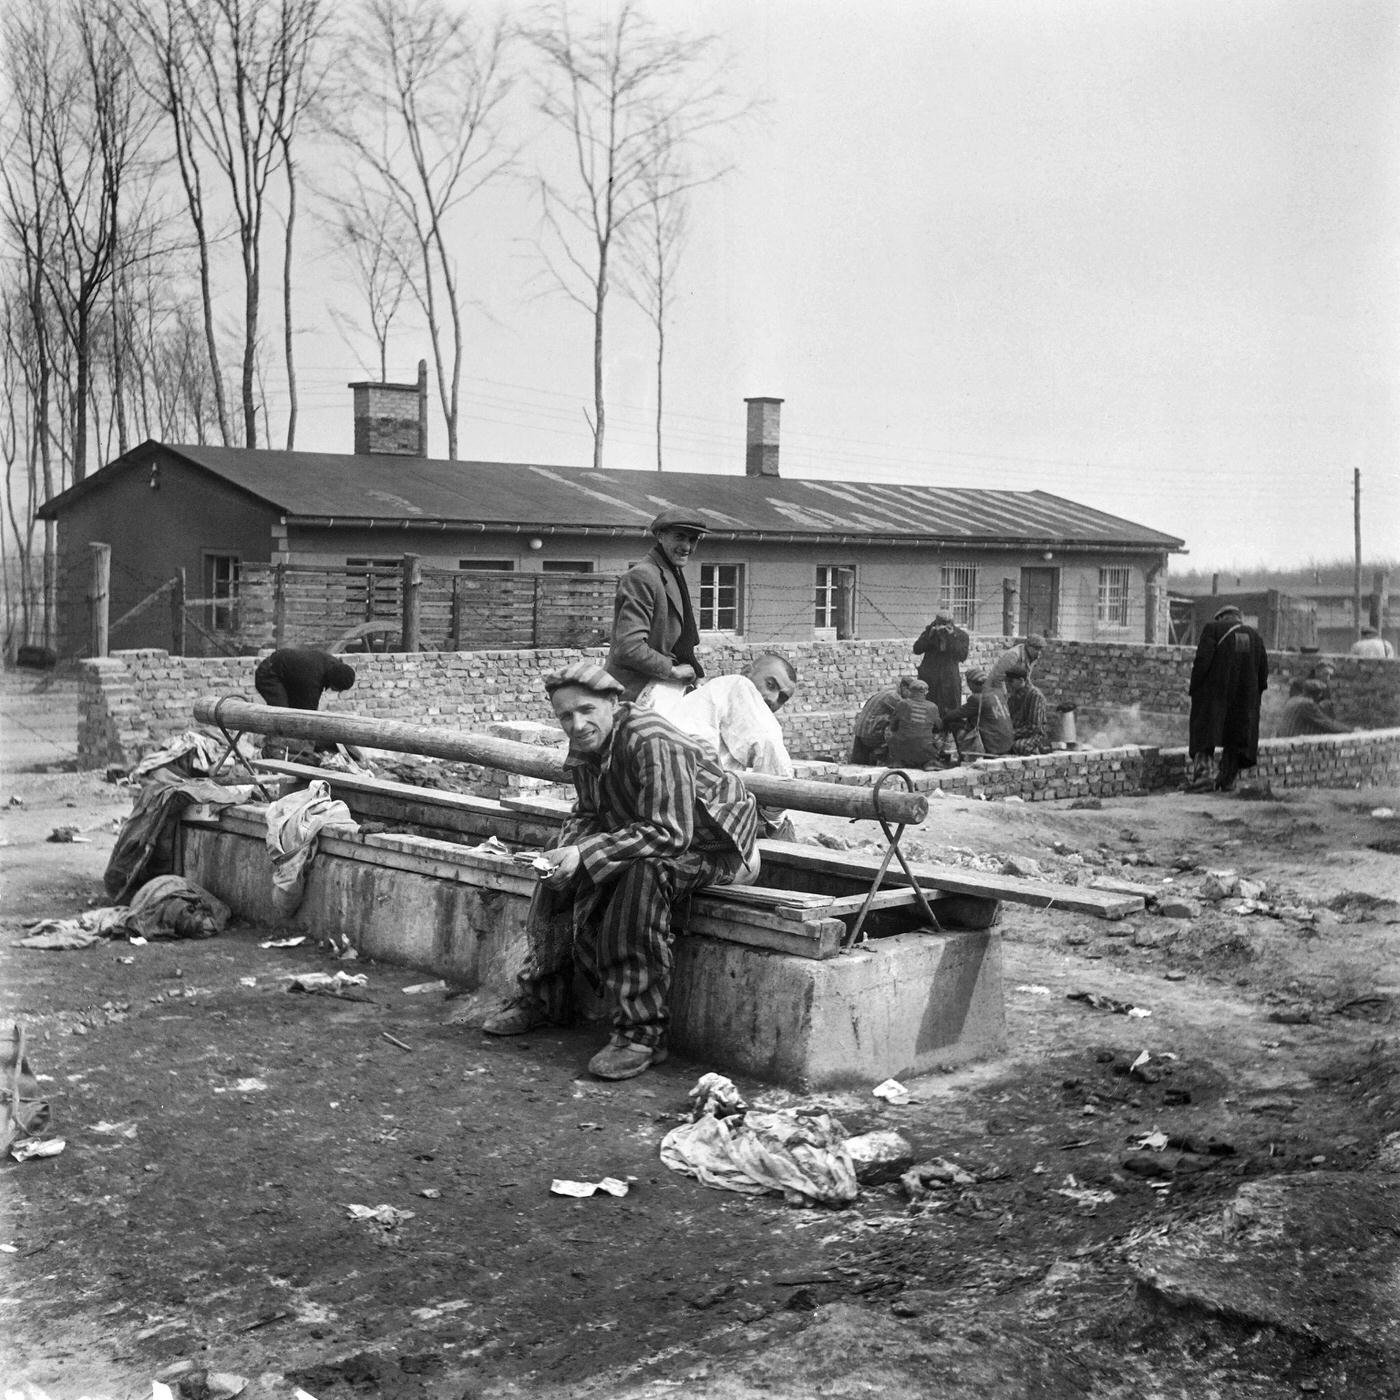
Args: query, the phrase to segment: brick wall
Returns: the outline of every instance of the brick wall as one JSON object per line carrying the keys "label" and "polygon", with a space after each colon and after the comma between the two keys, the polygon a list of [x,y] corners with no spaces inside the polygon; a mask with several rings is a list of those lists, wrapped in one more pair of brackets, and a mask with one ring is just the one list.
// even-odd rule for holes
{"label": "brick wall", "polygon": [[[1178,781],[1185,762],[1179,732],[1157,737],[1129,734],[1128,729],[1183,728],[1191,652],[1178,648],[1055,642],[1036,670],[1049,699],[1072,698],[1085,714],[1077,733],[1093,750],[987,763],[968,773],[921,776],[920,785],[1037,798],[1094,795],[1149,789]],[[543,649],[534,651],[450,652],[352,656],[358,684],[334,699],[336,708],[357,714],[482,732],[516,721],[553,723],[539,680],[580,654],[577,650]],[[204,695],[236,694],[252,700],[255,657],[179,658],[158,650],[140,650],[84,663],[79,737],[79,765],[89,768],[131,763],[192,724],[193,702]],[[1333,685],[1343,719],[1358,710],[1388,718],[1388,732],[1264,742],[1258,775],[1278,786],[1353,786],[1400,782],[1400,662],[1338,657]],[[799,693],[781,715],[791,752],[831,774],[848,749],[853,714],[870,695],[913,666],[908,641],[814,642],[783,649],[799,669]],[[756,647],[705,648],[701,657],[711,676],[740,670]],[[1005,646],[1002,638],[974,638],[968,665],[986,664]],[[1285,696],[1292,666],[1312,664],[1310,658],[1282,657],[1273,689]],[[874,773],[846,770],[842,781],[873,780]],[[602,648],[582,653],[603,659]]]}

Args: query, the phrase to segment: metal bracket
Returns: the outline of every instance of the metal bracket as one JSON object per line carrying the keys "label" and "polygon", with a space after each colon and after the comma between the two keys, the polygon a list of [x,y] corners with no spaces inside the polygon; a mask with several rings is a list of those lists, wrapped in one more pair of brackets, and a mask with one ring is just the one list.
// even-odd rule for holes
{"label": "metal bracket", "polygon": [[[899,824],[893,833],[886,818],[881,813],[878,818],[887,842],[887,846],[869,892],[850,930],[842,942],[843,950],[864,941],[862,932],[865,921],[886,874],[892,858],[897,858],[932,930],[942,930],[922,886],[918,883],[900,846],[900,841],[908,823]],[[880,797],[885,784],[892,778],[897,778],[907,791],[914,791],[914,784],[902,769],[886,769],[875,782],[872,794],[877,813],[880,813]]]}
{"label": "metal bracket", "polygon": [[216,780],[225,763],[232,757],[236,766],[241,765],[246,771],[252,784],[263,798],[270,802],[272,798],[261,777],[238,748],[238,740],[242,738],[245,730],[231,736],[219,712],[226,701],[233,700],[248,703],[247,697],[237,693],[228,693],[220,697],[215,707],[215,721],[227,746],[225,751],[209,774],[210,780]]}

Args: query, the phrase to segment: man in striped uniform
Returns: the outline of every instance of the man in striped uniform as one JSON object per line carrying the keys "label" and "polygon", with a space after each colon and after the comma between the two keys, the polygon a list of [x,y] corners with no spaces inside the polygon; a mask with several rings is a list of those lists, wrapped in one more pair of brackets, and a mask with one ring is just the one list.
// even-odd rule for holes
{"label": "man in striped uniform", "polygon": [[705,749],[656,713],[619,700],[623,686],[599,665],[581,660],[545,679],[545,689],[569,744],[568,766],[577,792],[575,809],[554,850],[545,853],[551,865],[532,901],[528,926],[529,950],[516,1001],[486,1021],[482,1030],[495,1035],[521,1034],[546,1021],[567,1022],[572,976],[576,967],[611,1006],[612,1040],[588,1063],[591,1073],[605,1079],[631,1079],[665,1057],[673,910],[688,895],[710,884],[749,883],[757,876],[758,806],[736,775],[725,771]]}

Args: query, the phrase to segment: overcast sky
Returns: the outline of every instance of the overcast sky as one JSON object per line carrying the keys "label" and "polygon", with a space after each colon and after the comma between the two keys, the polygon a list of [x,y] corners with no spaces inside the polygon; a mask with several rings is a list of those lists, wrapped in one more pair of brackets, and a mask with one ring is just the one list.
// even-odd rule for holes
{"label": "overcast sky", "polygon": [[[681,300],[668,333],[669,470],[741,472],[745,395],[783,397],[783,475],[1048,490],[1185,538],[1190,551],[1174,568],[1344,560],[1352,555],[1352,471],[1362,471],[1365,553],[1400,558],[1397,133],[1400,129],[1400,8],[1391,0],[879,0],[654,0],[658,20],[712,28],[729,46],[731,88],[767,103],[729,144],[735,172],[698,196]],[[588,465],[591,330],[581,310],[544,290],[531,244],[525,185],[497,190],[462,248],[478,296],[464,397],[461,456]],[[609,467],[651,465],[652,345],[638,312],[619,302],[609,344]],[[348,381],[366,370],[342,337],[304,334],[302,446],[350,450]],[[395,338],[391,376],[409,378],[427,342],[407,332]],[[343,302],[330,281],[304,289],[303,325]]]}

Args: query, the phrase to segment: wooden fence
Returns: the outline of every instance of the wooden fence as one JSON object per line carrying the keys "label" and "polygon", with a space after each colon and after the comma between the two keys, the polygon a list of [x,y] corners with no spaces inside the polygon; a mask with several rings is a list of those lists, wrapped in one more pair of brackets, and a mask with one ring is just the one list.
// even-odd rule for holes
{"label": "wooden fence", "polygon": [[239,582],[235,629],[241,651],[287,645],[329,645],[354,633],[364,639],[365,649],[404,650],[476,650],[590,646],[606,642],[610,632],[616,575],[457,571],[423,568],[418,556],[406,555],[399,566],[334,566],[299,564],[244,564]]}

